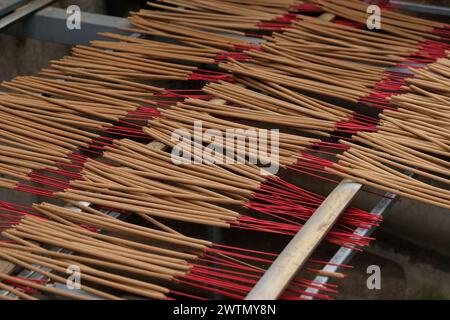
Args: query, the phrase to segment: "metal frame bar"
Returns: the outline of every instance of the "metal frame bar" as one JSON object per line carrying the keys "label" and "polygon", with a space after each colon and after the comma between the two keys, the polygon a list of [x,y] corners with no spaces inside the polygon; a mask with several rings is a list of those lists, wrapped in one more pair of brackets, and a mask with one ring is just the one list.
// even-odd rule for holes
{"label": "metal frame bar", "polygon": [[2,29],[15,22],[40,9],[53,3],[57,1],[55,0],[34,0],[18,8],[10,14],[0,19],[0,29]]}
{"label": "metal frame bar", "polygon": [[0,17],[1,17],[9,13],[10,13],[22,5],[29,1],[30,0],[0,0]]}

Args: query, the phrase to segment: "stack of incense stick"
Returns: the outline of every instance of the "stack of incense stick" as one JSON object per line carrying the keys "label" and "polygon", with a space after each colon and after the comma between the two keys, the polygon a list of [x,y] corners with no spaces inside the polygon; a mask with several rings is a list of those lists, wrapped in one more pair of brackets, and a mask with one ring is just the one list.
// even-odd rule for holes
{"label": "stack of incense stick", "polygon": [[[403,196],[445,208],[450,208],[450,194],[448,190],[450,171],[450,164],[448,160],[450,153],[449,103],[450,99],[450,63],[448,59],[442,59],[437,62],[428,66],[425,70],[411,70],[416,73],[416,77],[409,80],[408,93],[392,97],[392,103],[398,107],[396,111],[386,110],[380,115],[381,121],[377,131],[373,133],[360,133],[354,137],[355,143],[344,142],[350,149],[340,156],[340,162],[328,170],[344,177],[350,177],[367,185],[399,194]],[[409,177],[406,172],[414,173],[418,178]],[[422,181],[423,176],[433,183]]]}
{"label": "stack of incense stick", "polygon": [[[385,98],[400,90],[408,74],[386,71],[385,67],[396,66],[406,62],[422,62],[429,63],[444,55],[449,48],[442,37],[435,36],[433,42],[422,37],[416,39],[383,33],[361,30],[352,26],[341,25],[306,16],[298,15],[288,21],[288,28],[282,33],[277,33],[265,38],[270,43],[256,46],[226,35],[222,35],[216,38],[212,30],[202,30],[203,15],[207,13],[217,14],[216,3],[209,6],[189,6],[191,16],[187,26],[185,20],[174,17],[172,6],[156,5],[160,10],[151,12],[151,17],[145,17],[146,13],[132,17],[131,22],[140,28],[142,32],[157,36],[176,39],[191,47],[212,48],[230,51],[230,43],[234,45],[234,50],[245,50],[235,55],[221,53],[219,57],[226,57],[245,61],[252,57],[251,63],[246,69],[241,65],[229,64],[220,66],[236,74],[249,76],[251,67],[255,78],[280,84],[285,83],[292,88],[304,90],[310,94],[319,93],[352,102],[359,102],[383,108],[389,103]],[[245,18],[230,9],[230,13],[220,13],[223,19]],[[418,19],[421,25],[427,25],[445,28],[444,24]],[[398,21],[405,21],[411,17],[386,10],[390,15],[401,16]],[[366,4],[356,2],[356,6],[367,8]],[[229,27],[229,34],[238,31]],[[234,27],[239,30],[239,23]],[[198,18],[193,12],[198,12]],[[163,14],[170,13],[170,17]]]}
{"label": "stack of incense stick", "polygon": [[321,12],[320,8],[312,4],[298,1],[290,1],[273,3],[254,1],[250,2],[228,1],[197,1],[193,2],[181,1],[160,1],[156,3],[148,3],[157,10],[141,10],[130,17],[130,21],[136,28],[124,28],[123,30],[131,32],[138,32],[142,34],[168,38],[183,42],[191,47],[206,49],[216,49],[221,53],[216,57],[220,60],[230,56],[244,60],[246,56],[239,52],[243,49],[257,47],[243,39],[239,39],[235,36],[247,36],[260,38],[273,32],[283,30],[288,27],[291,21],[295,19],[297,12]]}
{"label": "stack of incense stick", "polygon": [[[385,80],[384,68],[402,61],[424,45],[415,39],[397,40],[388,35],[377,36],[376,46],[368,43],[366,33],[350,27],[339,27],[331,42],[327,40],[334,25],[303,17],[297,22],[286,16],[282,23],[291,26],[287,33],[267,38],[270,43],[257,49],[246,41],[215,33],[218,28],[231,28],[232,34],[243,26],[228,27],[228,21],[253,21],[244,14],[230,14],[229,7],[242,8],[242,0],[211,3],[199,0],[194,3],[182,1],[164,1],[171,4],[186,6],[192,15],[190,21],[165,14],[163,21],[152,21],[144,14],[132,16],[131,20],[141,33],[179,40],[184,44],[168,44],[107,33],[102,35],[121,42],[94,42],[95,48],[81,46],[74,49],[73,54],[59,61],[53,61],[52,68],[43,70],[41,77],[20,77],[3,85],[16,93],[0,94],[2,140],[0,171],[10,179],[1,179],[2,187],[18,189],[16,179],[36,182],[52,187],[52,192],[43,193],[82,207],[82,215],[44,203],[34,208],[49,220],[29,216],[22,221],[7,222],[10,246],[2,257],[19,265],[34,264],[63,268],[70,262],[67,256],[51,262],[43,251],[17,255],[26,248],[37,247],[30,240],[45,244],[64,244],[79,254],[92,250],[105,253],[107,263],[113,263],[126,253],[136,267],[135,260],[152,264],[141,251],[127,248],[143,249],[140,245],[123,242],[127,236],[137,236],[128,229],[141,231],[154,242],[164,233],[160,248],[168,246],[167,239],[186,241],[203,246],[182,250],[199,257],[198,249],[209,252],[202,257],[214,266],[201,265],[177,278],[178,283],[205,290],[204,284],[211,280],[210,292],[219,292],[230,298],[242,298],[262,274],[263,269],[240,262],[222,259],[226,255],[269,264],[276,255],[258,252],[255,258],[241,253],[246,249],[233,248],[232,253],[222,244],[210,249],[211,243],[181,235],[162,221],[180,221],[202,225],[294,235],[323,201],[323,197],[275,177],[260,177],[260,167],[248,165],[173,166],[168,153],[154,151],[131,140],[114,140],[100,135],[106,132],[141,139],[150,136],[174,148],[170,132],[178,128],[194,134],[194,121],[203,120],[205,129],[257,129],[257,125],[243,123],[249,121],[294,129],[296,133],[281,133],[279,165],[291,166],[301,156],[318,168],[330,162],[308,154],[312,148],[327,146],[314,136],[328,138],[335,131],[353,133],[362,130],[378,132],[357,134],[351,144],[345,141],[336,150],[351,148],[341,157],[344,162],[329,171],[368,182],[372,185],[392,191],[387,182],[400,187],[394,190],[418,199],[417,193],[424,188],[423,201],[448,207],[448,193],[432,194],[442,189],[409,180],[395,170],[417,171],[422,175],[446,183],[442,175],[448,174],[448,163],[439,158],[448,155],[448,137],[444,131],[437,133],[425,124],[444,120],[448,98],[448,60],[440,60],[410,80],[410,93],[392,98],[391,102],[400,108],[398,113],[386,111],[378,128],[374,127],[371,119],[324,101],[297,93],[297,89],[356,102],[371,94],[371,90]],[[248,60],[246,64],[232,59],[222,66],[239,75],[233,79],[249,88],[226,82],[208,85],[200,95],[202,99],[221,98],[232,104],[224,107],[148,83],[154,80],[198,80],[209,81],[232,80],[229,74],[201,70],[195,64],[215,64],[220,54],[229,50],[247,50],[245,58],[240,54],[223,56]],[[363,211],[352,208],[347,210],[327,241],[351,247],[367,245],[370,239],[351,235],[356,227],[370,228],[379,222],[377,218]],[[87,272],[97,277],[93,282],[116,279],[129,289],[123,291],[145,297],[166,298],[169,290],[152,281],[149,287],[126,277],[117,278],[95,271],[90,264]],[[100,211],[78,204],[82,200],[91,202],[99,208],[133,212],[160,230],[149,229],[127,224],[126,232]],[[274,19],[282,14],[280,8],[265,1],[255,1],[249,10]],[[75,153],[88,148],[100,151],[90,154],[105,155],[109,163],[88,159]],[[192,160],[210,150],[204,146],[212,141],[201,140],[193,148]],[[194,22],[207,14],[225,23],[216,27],[207,18],[201,27]],[[31,288],[37,284],[0,275],[2,279]],[[99,238],[98,229],[121,234],[118,238]],[[41,171],[62,174],[66,180],[41,175]],[[305,47],[304,55],[297,48],[312,39],[318,44]],[[154,108],[174,104],[184,97],[191,98],[166,110]],[[253,209],[252,213],[239,213],[232,206]],[[435,56],[422,52],[418,54],[433,59],[442,54],[443,46]],[[284,297],[289,298],[302,291],[292,288]],[[387,43],[390,47],[378,55],[374,52]],[[140,128],[149,118],[160,117],[150,121],[151,127]],[[18,186],[20,191],[35,192],[40,190]],[[92,234],[79,234],[79,225]],[[414,129],[404,127],[411,121],[415,124]],[[353,165],[351,175],[343,169]],[[419,113],[425,108],[429,110],[425,116]],[[315,285],[302,279],[302,285]],[[288,9],[300,4],[288,3]],[[251,154],[250,146],[246,144],[246,151]],[[350,58],[363,64],[351,63]],[[55,194],[53,190],[66,190]]]}
{"label": "stack of incense stick", "polygon": [[[204,298],[175,290],[181,285],[185,291],[194,289],[202,294],[211,290],[228,298],[239,299],[245,296],[277,255],[272,253],[238,248],[230,246],[214,245],[210,242],[184,236],[174,231],[167,232],[141,227],[114,219],[99,211],[86,207],[87,211],[76,212],[46,203],[34,205],[33,209],[1,203],[2,211],[14,213],[10,227],[2,228],[2,234],[8,241],[0,241],[0,257],[17,265],[40,274],[48,279],[49,283],[38,283],[0,273],[1,280],[6,280],[8,284],[2,284],[2,289],[9,291],[22,299],[33,300],[37,294],[47,293],[61,298],[74,299],[122,299],[120,293],[136,297],[155,299],[171,299],[175,297]],[[315,298],[330,299],[327,293],[337,293],[333,287],[313,283],[301,278],[297,277],[287,289],[283,297],[287,299],[293,299],[302,294],[306,294],[305,289],[312,286],[325,292],[321,294],[312,294]],[[55,288],[48,284],[58,283],[63,284],[67,281],[61,276],[67,268],[78,266],[83,275],[82,290],[92,296],[81,295]],[[318,260],[309,260],[308,272],[323,274],[314,268],[325,263]],[[46,249],[41,245],[56,245],[74,253],[57,252]],[[334,273],[326,273],[331,277],[342,278],[344,274]],[[109,233],[98,233],[99,228]],[[211,269],[211,263],[216,267]]]}
{"label": "stack of incense stick", "polygon": [[[185,129],[187,133],[194,135],[196,128],[196,122],[200,120],[204,131],[211,129],[221,132],[238,129],[245,130],[249,130],[253,132],[268,146],[277,143],[271,131],[271,138],[266,132],[264,137],[260,134],[261,132],[258,127],[236,123],[228,120],[224,120],[201,111],[184,108],[184,104],[177,107],[173,107],[167,110],[161,110],[162,117],[149,121],[151,128],[145,128],[143,131],[153,138],[175,148],[177,143],[171,141],[173,131]],[[279,139],[279,164],[286,166],[295,162],[296,156],[306,148],[320,141],[319,139],[310,138],[286,133],[278,133]],[[254,144],[251,140],[245,139],[245,131],[244,134],[236,133],[237,137],[242,136],[245,141],[242,149],[249,154],[257,157],[258,153],[258,146]],[[202,148],[201,144],[209,144],[218,148],[222,145],[220,142],[208,141],[208,135],[203,134],[200,138],[199,148]],[[320,127],[308,121],[302,125],[305,127],[320,131]],[[232,141],[230,150],[238,150],[238,142]],[[276,156],[274,154],[267,154],[267,158]],[[224,153],[228,152],[226,147]],[[193,144],[197,144],[196,140]]]}
{"label": "stack of incense stick", "polygon": [[[262,178],[258,168],[247,165],[196,165],[188,164],[180,167],[172,163],[170,154],[152,149],[144,145],[128,140],[115,141],[117,148],[109,148],[104,157],[122,166],[112,166],[89,159],[82,173],[82,179],[70,182],[71,188],[62,193],[55,194],[58,198],[74,201],[85,201],[105,207],[134,212],[157,227],[162,227],[154,218],[161,218],[211,226],[245,228],[264,232],[294,234],[323,201],[323,197],[290,184],[275,176]],[[351,207],[343,214],[340,224],[346,228],[370,228],[380,222],[377,217]],[[328,241],[347,246],[363,246],[368,244],[369,238],[358,238],[338,227],[335,232],[331,232]],[[248,208],[267,216],[256,215],[246,210],[244,215],[238,213],[239,208]]]}
{"label": "stack of incense stick", "polygon": [[[21,259],[17,260],[17,257],[12,256],[9,254],[5,255],[2,256],[8,259],[6,260],[12,261],[18,264],[24,266],[29,264],[23,264],[28,262],[30,262],[28,263],[35,262],[39,263],[44,260],[39,259],[35,260],[29,260],[23,261],[23,259]],[[29,285],[26,287],[34,287],[40,290],[49,289],[47,288],[42,288],[42,286],[38,286],[32,283],[30,283],[24,280],[20,280],[20,283],[22,283],[22,285]],[[49,267],[53,267],[56,265],[46,259],[45,266]],[[195,280],[200,281],[197,279],[205,279],[203,278],[198,278],[197,274],[194,278],[191,274],[188,280],[193,281]],[[78,296],[79,297],[67,295],[62,294],[61,296],[68,298],[81,298]],[[14,283],[19,283],[19,279],[17,282],[14,282],[14,279],[11,279],[6,276],[5,275],[4,279],[9,279]],[[141,294],[145,297],[151,297],[148,292],[147,293]],[[283,229],[287,228],[287,224],[286,227],[280,226],[278,226],[279,230],[283,230]],[[232,295],[230,296],[235,298],[239,297],[243,297],[241,296],[236,295]],[[255,221],[251,220],[251,222],[253,226],[257,223]],[[294,292],[301,294],[303,292],[298,290]],[[294,227],[291,232],[294,234],[296,230]],[[248,286],[245,292],[244,290],[244,293],[251,289]],[[268,226],[264,225],[259,227],[262,229],[262,227],[267,228],[267,227]],[[333,239],[337,243],[342,240]],[[199,269],[201,270],[197,272],[206,272],[202,269]],[[257,277],[256,280],[252,280],[251,284],[252,283],[256,282]],[[297,197],[297,195],[293,194],[292,197]],[[136,292],[136,290],[130,289],[133,290],[130,292]],[[126,209],[130,210],[130,205]],[[155,297],[154,293],[149,293],[152,294],[154,298]],[[33,257],[30,259],[34,259],[37,257]],[[260,270],[258,270],[259,272],[257,273],[261,274]],[[52,292],[54,293],[58,293],[56,289],[56,292]],[[103,297],[105,297],[105,295],[103,292]],[[296,212],[299,209],[295,209]],[[303,286],[307,286],[304,283]],[[108,297],[112,298],[112,295]],[[358,213],[354,213],[352,214],[357,214]],[[55,239],[51,240],[55,241]],[[59,242],[57,243],[61,243],[63,242]],[[56,240],[59,241],[57,238]],[[149,220],[151,220],[150,217]],[[61,266],[61,264],[58,265]],[[126,281],[129,282],[129,280]],[[160,294],[159,297],[161,297]],[[131,291],[126,291],[129,292]]]}
{"label": "stack of incense stick", "polygon": [[[420,41],[426,39],[439,40],[448,35],[448,24],[436,22],[407,15],[389,10],[382,10],[382,30],[390,34],[408,39]],[[366,24],[368,16],[367,15],[367,4],[359,0],[313,0],[313,2],[319,5],[325,11],[362,24]]]}
{"label": "stack of incense stick", "polygon": [[[135,44],[132,42],[128,43],[104,42],[104,46],[113,49],[121,51],[123,50],[133,52]],[[185,51],[187,50],[189,51],[193,48],[179,46],[184,49],[178,53],[183,55],[187,58],[188,56]],[[135,38],[130,37],[118,36],[123,40],[128,39],[126,40],[134,41]],[[148,52],[149,55],[153,54],[156,51],[150,47],[144,52]],[[150,41],[141,39],[142,43],[153,43]],[[304,96],[304,100],[309,101],[315,100]],[[323,108],[330,108],[330,105],[326,106],[326,103],[322,103]],[[331,108],[339,109],[343,109],[335,106],[331,106]],[[94,45],[99,44],[98,42],[95,42]],[[334,81],[335,85],[339,81]],[[276,91],[276,87],[271,89]],[[161,48],[161,50],[166,50],[165,48]],[[97,63],[101,63],[99,60]],[[369,92],[368,88],[366,92]],[[108,61],[107,63],[112,63]],[[285,67],[289,68],[288,66]],[[352,84],[355,85],[355,83]]]}
{"label": "stack of incense stick", "polygon": [[373,32],[341,25],[334,23],[302,15],[298,15],[298,19],[293,22],[291,28],[282,33],[274,33],[273,37],[267,37],[265,38],[276,44],[283,44],[282,48],[288,49],[293,48],[305,47],[305,52],[315,53],[319,52],[323,55],[332,58],[336,57],[355,61],[368,62],[388,66],[399,60],[403,57],[414,52],[417,41],[415,41],[383,34],[374,34]]}
{"label": "stack of incense stick", "polygon": [[[328,120],[332,120],[336,122],[335,132],[352,132],[362,130],[369,131],[373,129],[372,125],[376,123],[376,119],[331,103],[315,98],[307,96],[296,91],[279,84],[252,79],[248,77],[235,77],[236,84],[221,82],[218,84],[212,83],[204,87],[203,91],[230,102],[232,104],[240,107],[258,111],[268,110],[285,115],[300,116],[304,117],[306,115],[313,118]],[[323,136],[323,133],[316,132],[314,133]]]}
{"label": "stack of incense stick", "polygon": [[148,112],[146,119],[157,113],[153,109],[140,105],[146,103],[157,104],[144,98],[150,95],[140,90],[136,92],[132,89],[110,89],[108,83],[101,83],[93,85],[83,84],[74,79],[66,80],[51,79],[40,77],[21,77],[9,82],[4,82],[2,86],[21,94],[4,94],[0,95],[2,105],[7,106],[11,109],[18,109],[24,111],[30,111],[30,105],[36,104],[38,108],[34,112],[41,118],[48,120],[50,113],[55,115],[55,121],[85,129],[104,131],[112,128],[114,124],[121,121],[129,114]]}
{"label": "stack of incense stick", "polygon": [[[199,28],[208,31],[233,33],[241,35],[245,35],[246,33],[233,31],[236,30],[278,30],[286,25],[281,22],[289,22],[288,10],[294,6],[294,1],[287,1],[283,3],[270,4],[268,3],[255,4],[241,3],[222,1],[193,1],[189,2],[185,1],[161,1],[161,3],[150,3],[149,5],[159,10],[141,10],[135,14],[138,16],[162,21],[169,23],[176,23],[183,26]],[[170,5],[176,5],[176,8]]]}
{"label": "stack of incense stick", "polygon": [[[35,174],[31,175],[31,173],[29,176],[31,181],[38,182],[58,188],[64,188],[64,181],[59,181],[53,180],[53,182],[49,181],[45,181],[46,177],[41,175]],[[296,143],[300,143],[300,145],[310,146],[314,143],[316,143],[320,140],[315,139],[305,138],[298,136],[284,135],[286,136],[283,136],[291,142],[290,140],[294,139]],[[298,154],[298,151],[303,148],[298,146],[292,145],[286,142],[283,146],[288,148],[284,153],[286,157],[290,155],[294,155]],[[256,205],[258,204],[253,204],[253,208],[257,208],[260,210],[264,210],[264,212],[268,212],[275,211],[277,210],[277,206],[273,204],[270,208],[266,206],[267,207]],[[295,226],[283,225],[278,225],[278,227],[281,231],[283,229],[291,234],[295,233],[295,231],[299,228]],[[256,228],[257,224],[257,220],[251,220],[253,221],[248,221],[246,222],[254,228]],[[288,159],[290,158],[285,158],[283,161],[286,165],[291,163],[295,161],[295,157],[291,160]],[[164,112],[168,112],[169,118],[170,120],[170,117],[175,117],[175,120],[179,118],[177,113],[173,114],[170,114],[170,110],[168,111],[162,111]],[[187,113],[181,113],[182,120],[183,119],[188,119],[190,118],[185,118],[193,115],[191,114]],[[237,124],[233,122],[228,122],[225,123],[230,127],[236,127]],[[295,212],[300,210],[300,208],[296,207],[298,208],[290,208],[290,210]],[[309,207],[306,214],[312,214],[312,212],[310,208]],[[254,174],[253,178],[257,177],[256,173],[257,169],[256,171],[253,167]],[[226,222],[221,222],[221,226],[226,226]],[[126,203],[124,206],[124,204],[120,207],[122,209],[126,208]],[[140,209],[142,214],[142,210],[146,210],[147,209],[141,207]],[[151,129],[146,129],[147,133],[150,132]],[[174,122],[169,122],[173,127],[174,123]],[[43,169],[42,167],[38,167],[34,169]],[[256,182],[262,178],[256,178]],[[215,183],[210,184],[207,185],[210,187]],[[277,190],[277,189],[273,189],[272,192],[278,191]],[[174,110],[180,112],[185,110]],[[24,188],[22,188],[18,190],[27,190]],[[108,168],[103,166],[103,170],[107,170],[104,168]],[[251,195],[247,191],[247,196]],[[270,230],[266,225],[265,229],[266,229]],[[290,151],[289,152],[289,148],[294,148]],[[337,242],[336,238],[332,241]],[[216,119],[213,121],[220,121],[218,120],[220,119]],[[278,203],[278,207],[280,204],[279,199]],[[50,168],[46,167],[45,169],[47,170]],[[291,197],[295,197],[294,193]],[[158,122],[161,121],[165,121],[163,120],[158,120]],[[241,182],[240,186],[244,185]],[[299,216],[303,219],[304,216]],[[167,143],[168,138],[165,140]],[[91,164],[90,162],[86,167]],[[177,125],[176,121],[174,125]],[[365,225],[370,225],[370,223],[369,223]],[[173,211],[172,213],[171,211],[172,215],[173,217]],[[191,119],[195,119],[196,118],[191,118]],[[224,120],[220,120],[221,121],[226,121]],[[233,189],[236,191],[236,188]],[[123,162],[122,160],[122,164],[124,164]],[[274,230],[274,228],[271,229],[272,230]],[[80,200],[79,198],[76,199]],[[86,194],[83,195],[86,196]],[[73,194],[72,197],[74,197]],[[80,197],[79,194],[78,197]],[[176,128],[175,126],[174,129]],[[361,225],[356,225],[359,226]],[[222,123],[223,126],[223,122]]]}

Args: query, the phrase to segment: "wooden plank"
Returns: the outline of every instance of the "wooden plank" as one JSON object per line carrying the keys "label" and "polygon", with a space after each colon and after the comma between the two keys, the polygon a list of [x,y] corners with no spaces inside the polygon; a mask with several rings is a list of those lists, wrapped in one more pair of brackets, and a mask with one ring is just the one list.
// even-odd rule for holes
{"label": "wooden plank", "polygon": [[324,21],[331,21],[335,19],[337,17],[334,14],[330,13],[325,13],[323,14],[318,18]]}
{"label": "wooden plank", "polygon": [[8,274],[12,272],[15,266],[12,264],[6,261],[2,260],[0,260],[0,273]]}

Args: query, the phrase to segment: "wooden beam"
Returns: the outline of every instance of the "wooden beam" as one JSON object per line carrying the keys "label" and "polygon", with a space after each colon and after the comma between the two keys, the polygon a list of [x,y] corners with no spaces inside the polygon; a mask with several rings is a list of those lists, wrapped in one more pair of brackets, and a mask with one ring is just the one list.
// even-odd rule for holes
{"label": "wooden beam", "polygon": [[15,266],[12,264],[6,261],[2,260],[0,260],[0,273],[9,274],[12,272]]}

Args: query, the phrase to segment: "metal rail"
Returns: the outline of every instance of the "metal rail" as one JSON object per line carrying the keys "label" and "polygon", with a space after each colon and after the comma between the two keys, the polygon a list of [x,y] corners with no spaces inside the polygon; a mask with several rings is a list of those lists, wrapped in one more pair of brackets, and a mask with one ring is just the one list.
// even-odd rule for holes
{"label": "metal rail", "polygon": [[[15,22],[40,9],[53,3],[57,0],[34,0],[20,7],[19,7],[14,11],[10,14],[0,19],[0,30]],[[9,5],[9,6],[4,8],[15,8],[16,6]]]}
{"label": "metal rail", "polygon": [[30,0],[0,0],[0,17],[2,17],[5,15],[10,13],[22,5],[29,1]]}

